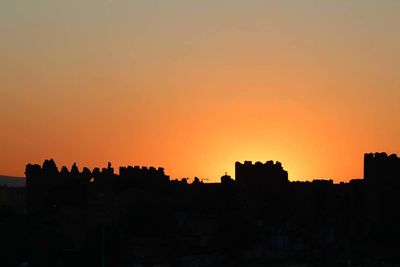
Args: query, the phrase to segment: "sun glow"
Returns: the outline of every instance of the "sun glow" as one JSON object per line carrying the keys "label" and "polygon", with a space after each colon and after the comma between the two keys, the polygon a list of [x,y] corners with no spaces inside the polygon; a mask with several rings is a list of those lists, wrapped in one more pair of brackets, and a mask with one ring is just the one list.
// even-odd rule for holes
{"label": "sun glow", "polygon": [[376,151],[399,153],[400,117],[400,81],[398,73],[400,61],[398,28],[400,17],[395,11],[399,8],[397,1],[382,1],[378,3],[307,1],[292,2],[298,9],[289,8],[286,2],[249,1],[232,4],[224,1],[155,1],[131,1],[103,3],[92,1],[48,3],[40,0],[23,4],[7,0],[0,3],[0,23],[3,38],[0,47],[0,120],[2,124],[1,139],[0,174],[22,175],[26,162],[41,162],[47,158],[53,158],[60,164],[70,166],[73,162],[90,167],[103,166],[110,160],[116,166],[122,165],[163,166],[173,178],[200,176],[215,181],[226,171],[233,175],[234,161],[281,161],[291,180],[321,178],[347,181],[362,176],[362,157],[365,152]]}

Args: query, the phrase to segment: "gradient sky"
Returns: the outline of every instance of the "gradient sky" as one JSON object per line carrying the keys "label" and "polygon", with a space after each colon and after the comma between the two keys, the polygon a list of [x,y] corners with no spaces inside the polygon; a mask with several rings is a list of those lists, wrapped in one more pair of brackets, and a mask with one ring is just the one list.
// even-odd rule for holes
{"label": "gradient sky", "polygon": [[199,176],[216,182],[225,171],[232,175],[235,160],[280,160],[292,180],[322,178],[343,181],[362,177],[363,153],[381,151],[400,154],[400,1],[378,0],[291,0],[268,1],[203,0],[199,1],[177,0],[122,0],[118,1],[82,0],[57,1],[53,0],[0,0],[0,174],[22,176],[27,162],[41,163],[45,158],[54,158],[59,165],[104,166],[110,160],[115,166],[130,165],[164,166],[172,178]]}

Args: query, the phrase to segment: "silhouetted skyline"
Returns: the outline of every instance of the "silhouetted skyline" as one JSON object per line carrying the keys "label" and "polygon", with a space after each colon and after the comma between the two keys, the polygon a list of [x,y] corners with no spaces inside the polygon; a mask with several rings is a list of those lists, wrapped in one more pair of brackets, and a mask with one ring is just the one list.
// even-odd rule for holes
{"label": "silhouetted skyline", "polygon": [[[45,160],[42,165],[30,164],[26,166],[26,189],[0,187],[0,195],[4,201],[0,208],[0,219],[8,218],[4,223],[9,232],[4,241],[8,253],[0,259],[0,264],[16,264],[25,261],[27,266],[188,266],[287,266],[291,264],[309,266],[381,266],[385,264],[399,264],[400,214],[398,210],[400,202],[400,159],[396,154],[368,153],[364,156],[364,178],[336,184],[331,180],[316,180],[305,182],[290,182],[283,163],[276,161],[235,163],[235,178],[226,174],[222,176],[219,183],[203,183],[197,176],[191,183],[185,179],[175,180],[166,175],[163,168],[132,166],[120,167],[118,175],[110,162],[103,168],[90,169],[86,167],[80,168],[74,163],[70,169],[57,166],[54,160]],[[13,235],[18,235],[18,243],[8,247]],[[17,232],[16,224],[23,226],[21,234]]]}
{"label": "silhouetted skyline", "polygon": [[226,0],[184,1],[180,0],[158,1],[151,0],[117,1],[102,0],[64,1],[37,0],[33,1],[1,0],[0,5],[1,40],[0,45],[0,106],[1,132],[0,175],[22,176],[25,162],[39,162],[50,155],[62,165],[68,165],[72,162],[92,168],[110,161],[116,166],[134,164],[165,167],[174,178],[195,175],[217,181],[222,172],[234,173],[233,161],[279,159],[284,162],[291,180],[330,178],[338,182],[362,176],[362,163],[358,156],[366,151],[385,151],[399,154],[400,116],[400,78],[398,74],[400,60],[399,47],[400,3],[396,0],[311,1],[305,0],[262,1],[258,0],[236,1]]}
{"label": "silhouetted skyline", "polygon": [[70,1],[28,0],[0,0],[0,267],[254,267],[258,266],[285,267],[400,267],[400,123],[400,0],[323,1],[319,0],[242,1],[222,0],[145,0],[123,1],[99,0]]}

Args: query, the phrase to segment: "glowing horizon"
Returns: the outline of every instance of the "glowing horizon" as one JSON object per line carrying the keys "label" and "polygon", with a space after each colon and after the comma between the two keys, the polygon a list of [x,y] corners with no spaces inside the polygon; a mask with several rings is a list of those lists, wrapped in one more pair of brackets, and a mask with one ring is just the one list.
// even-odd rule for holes
{"label": "glowing horizon", "polygon": [[105,1],[19,1],[5,0],[0,3],[0,31],[2,38],[0,45],[0,120],[1,124],[0,174],[22,176],[27,163],[42,163],[44,159],[54,158],[58,165],[100,167],[112,162],[114,166],[135,165],[164,167],[171,178],[195,177],[217,181],[226,171],[234,177],[234,162],[248,160],[264,162],[268,160],[280,161],[292,180],[321,178],[345,181],[363,176],[363,154],[369,152],[400,153],[400,50],[400,2],[395,0],[375,1],[371,0],[339,1],[230,1],[226,0],[210,1]]}

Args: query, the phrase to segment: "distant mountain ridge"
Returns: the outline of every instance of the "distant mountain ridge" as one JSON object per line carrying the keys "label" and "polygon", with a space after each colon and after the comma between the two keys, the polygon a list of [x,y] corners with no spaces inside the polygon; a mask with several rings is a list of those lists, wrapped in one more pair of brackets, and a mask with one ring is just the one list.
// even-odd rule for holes
{"label": "distant mountain ridge", "polygon": [[0,186],[4,186],[5,185],[9,187],[25,187],[26,183],[26,179],[23,177],[16,177],[0,175]]}

